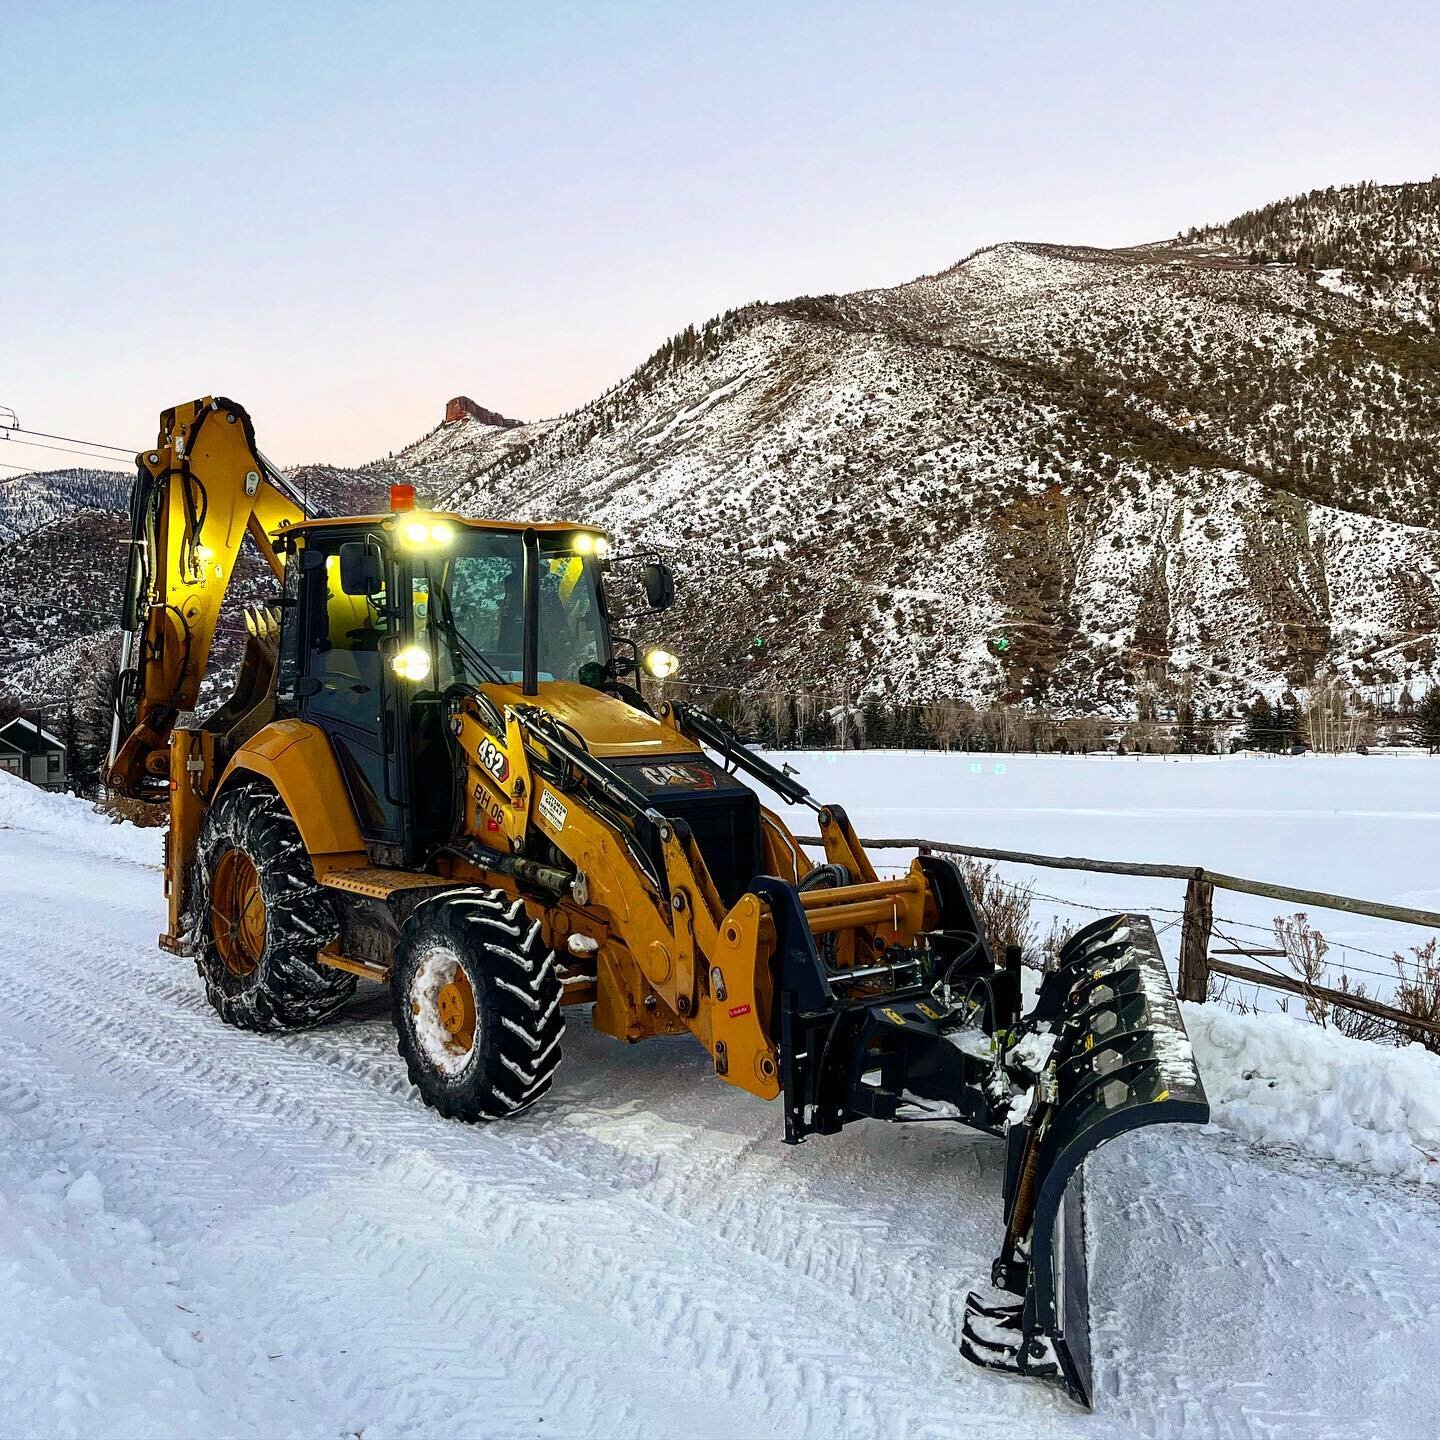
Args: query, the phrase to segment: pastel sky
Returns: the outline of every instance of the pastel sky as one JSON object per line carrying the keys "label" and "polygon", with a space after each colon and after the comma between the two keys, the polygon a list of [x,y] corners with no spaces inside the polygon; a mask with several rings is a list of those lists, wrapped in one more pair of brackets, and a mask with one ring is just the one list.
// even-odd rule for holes
{"label": "pastel sky", "polygon": [[137,447],[150,443],[160,408],[208,391],[249,406],[263,447],[278,461],[364,462],[429,430],[456,392],[523,419],[573,408],[622,376],[674,331],[737,303],[903,282],[1001,239],[1113,245],[1158,238],[1318,184],[1427,178],[1440,168],[1440,7],[1430,4],[866,3],[671,3],[141,4],[0,0],[0,398],[28,427]]}

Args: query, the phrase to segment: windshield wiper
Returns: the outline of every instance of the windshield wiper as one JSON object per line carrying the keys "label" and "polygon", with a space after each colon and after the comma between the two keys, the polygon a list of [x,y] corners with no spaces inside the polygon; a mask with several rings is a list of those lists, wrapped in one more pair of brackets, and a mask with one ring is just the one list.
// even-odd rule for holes
{"label": "windshield wiper", "polygon": [[497,668],[459,628],[454,619],[448,592],[443,586],[436,586],[435,592],[440,603],[437,607],[439,622],[449,637],[452,649],[471,662],[470,669],[493,682],[501,684],[508,683]]}

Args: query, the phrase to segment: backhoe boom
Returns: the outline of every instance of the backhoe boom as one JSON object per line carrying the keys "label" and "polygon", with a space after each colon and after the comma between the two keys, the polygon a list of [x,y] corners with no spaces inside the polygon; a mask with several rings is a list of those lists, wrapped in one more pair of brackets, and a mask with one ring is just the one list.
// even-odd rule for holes
{"label": "backhoe boom", "polygon": [[283,575],[283,559],[275,550],[274,535],[307,516],[290,483],[258,451],[249,414],[231,400],[207,397],[163,412],[156,447],[137,455],[138,474],[131,501],[130,555],[122,618],[121,652],[108,775],[111,786],[135,798],[163,799],[169,787],[167,743],[179,715],[194,708],[207,668],[222,603],[232,579],[240,546],[247,532],[278,579]]}

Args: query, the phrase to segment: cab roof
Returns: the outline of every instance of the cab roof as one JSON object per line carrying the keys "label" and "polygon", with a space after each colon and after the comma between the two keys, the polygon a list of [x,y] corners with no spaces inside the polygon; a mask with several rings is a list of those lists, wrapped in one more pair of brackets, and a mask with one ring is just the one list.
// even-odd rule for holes
{"label": "cab roof", "polygon": [[433,520],[444,520],[464,528],[522,533],[529,528],[542,533],[581,531],[596,535],[609,535],[603,527],[575,521],[551,521],[505,520],[461,516],[452,512],[426,510],[417,506],[412,510],[353,516],[313,517],[284,527],[286,534],[317,528],[333,528],[353,525],[369,527],[401,521],[412,516]]}

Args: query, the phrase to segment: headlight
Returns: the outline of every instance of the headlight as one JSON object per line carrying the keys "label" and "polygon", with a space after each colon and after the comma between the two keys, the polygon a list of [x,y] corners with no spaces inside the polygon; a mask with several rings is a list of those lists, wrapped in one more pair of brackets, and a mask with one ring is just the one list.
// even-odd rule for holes
{"label": "headlight", "polygon": [[396,675],[404,679],[418,682],[426,679],[430,672],[431,664],[428,650],[418,645],[411,645],[401,650],[392,658],[391,665]]}
{"label": "headlight", "polygon": [[453,539],[455,528],[452,522],[445,520],[431,521],[419,516],[405,520],[400,527],[400,536],[407,545],[419,548],[446,545]]}
{"label": "headlight", "polygon": [[608,558],[610,551],[610,542],[605,536],[596,536],[594,542],[594,553],[597,559],[602,560]]}
{"label": "headlight", "polygon": [[678,671],[680,661],[674,654],[660,649],[652,649],[645,654],[644,663],[646,669],[655,679],[666,680]]}

